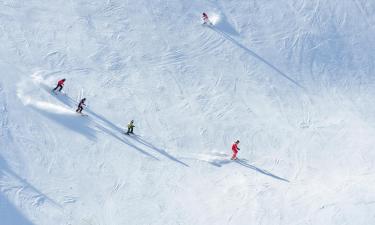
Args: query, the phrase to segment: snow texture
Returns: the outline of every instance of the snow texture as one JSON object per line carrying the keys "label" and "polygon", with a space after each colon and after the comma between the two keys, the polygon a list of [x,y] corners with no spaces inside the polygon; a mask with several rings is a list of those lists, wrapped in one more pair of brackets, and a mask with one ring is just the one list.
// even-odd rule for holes
{"label": "snow texture", "polygon": [[[77,0],[73,1],[1,0],[0,8],[0,225],[7,225],[194,225],[277,225],[364,225],[375,224],[375,92],[374,61],[375,2],[366,0],[304,0],[300,1],[258,0]],[[241,141],[238,161],[231,161],[231,145],[237,138]],[[87,106],[83,112],[89,116],[82,117],[74,111],[82,97],[87,97]],[[58,79],[67,78],[62,93],[52,93]],[[127,123],[135,119],[135,135],[125,136]],[[206,12],[214,26],[203,25],[201,19],[202,12]]]}

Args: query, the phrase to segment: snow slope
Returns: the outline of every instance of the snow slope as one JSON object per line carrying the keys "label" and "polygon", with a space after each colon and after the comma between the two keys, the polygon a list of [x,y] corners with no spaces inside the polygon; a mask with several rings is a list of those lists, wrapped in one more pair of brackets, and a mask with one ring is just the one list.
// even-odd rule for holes
{"label": "snow slope", "polygon": [[[39,225],[60,224],[64,225],[175,224],[255,224],[270,225],[335,224],[366,225],[375,223],[375,167],[374,163],[375,105],[374,55],[375,3],[363,0],[260,1],[188,0],[77,0],[73,1],[1,0],[0,5],[0,144],[0,225]],[[240,162],[230,162],[230,146],[235,139],[241,139]],[[74,111],[78,100],[83,97],[88,99],[87,117],[78,116]],[[63,94],[55,95],[49,92],[60,78],[67,78]],[[135,136],[124,136],[124,129],[131,119],[135,120]],[[205,10],[215,25],[211,27],[201,25],[200,15]]]}

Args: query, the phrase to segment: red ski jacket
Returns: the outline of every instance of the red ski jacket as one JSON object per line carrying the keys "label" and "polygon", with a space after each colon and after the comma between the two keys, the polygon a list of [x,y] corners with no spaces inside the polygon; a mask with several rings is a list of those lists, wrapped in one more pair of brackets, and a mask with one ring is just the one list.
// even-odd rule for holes
{"label": "red ski jacket", "polygon": [[59,85],[63,86],[65,81],[64,80],[60,80],[59,82],[58,80],[58,85]]}
{"label": "red ski jacket", "polygon": [[238,152],[238,147],[236,143],[235,142],[232,146],[232,150],[236,152],[237,150]]}

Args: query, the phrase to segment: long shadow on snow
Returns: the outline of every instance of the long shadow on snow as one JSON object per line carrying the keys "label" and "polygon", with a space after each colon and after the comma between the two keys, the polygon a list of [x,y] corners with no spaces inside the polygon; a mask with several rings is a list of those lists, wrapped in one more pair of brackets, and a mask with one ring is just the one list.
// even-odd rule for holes
{"label": "long shadow on snow", "polygon": [[216,160],[209,162],[211,164],[217,167],[220,167],[226,164],[233,162],[240,164],[240,165],[245,167],[251,169],[268,176],[285,182],[290,182],[290,181],[286,179],[273,174],[265,170],[259,168],[255,166],[249,164],[244,160],[242,159],[234,161],[226,159],[222,159],[224,160]]}
{"label": "long shadow on snow", "polygon": [[138,136],[133,136],[136,141],[159,153],[163,155],[171,160],[183,165],[184,166],[188,167],[190,166],[169,154],[164,150],[159,148],[148,142]]}
{"label": "long shadow on snow", "polygon": [[73,100],[64,94],[60,93],[56,95],[52,92],[52,88],[42,83],[40,86],[48,93],[66,105],[72,110],[71,114],[61,113],[56,113],[44,110],[34,106],[31,106],[34,110],[61,125],[73,131],[81,134],[85,136],[91,140],[96,140],[95,130],[90,127],[88,118],[83,118],[78,114],[73,111],[74,104],[74,100]]}
{"label": "long shadow on snow", "polygon": [[217,28],[213,27],[209,27],[213,30],[220,34],[226,39],[230,41],[236,45],[244,50],[251,55],[255,57],[270,67],[274,70],[279,74],[288,80],[293,83],[297,86],[304,90],[306,90],[305,88],[296,81],[276,67],[268,61],[263,58],[245,46],[234,39],[226,33]]}
{"label": "long shadow on snow", "polygon": [[[135,141],[163,155],[171,160],[181,164],[187,167],[189,167],[188,165],[169,154],[164,150],[156,147],[152,144],[146,141],[138,136],[133,136]],[[125,139],[126,138],[121,138],[113,132],[103,126],[99,124],[98,123],[98,128],[99,128],[104,132],[112,136],[126,144],[136,149],[142,153],[147,155],[155,159],[159,160],[159,159],[143,150]],[[124,133],[124,130],[117,126],[113,123],[102,116],[89,109],[87,109],[87,113],[88,112],[92,115],[100,120],[117,132],[122,133]]]}
{"label": "long shadow on snow", "polygon": [[96,139],[95,130],[89,127],[89,120],[79,115],[75,115],[73,111],[72,114],[55,113],[43,110],[37,107],[33,106],[31,106],[31,108],[50,119],[63,126],[73,131],[81,134],[91,140],[95,140]]}
{"label": "long shadow on snow", "polygon": [[[107,126],[107,128],[98,122],[91,120],[92,122],[96,124],[96,127],[105,133],[109,135],[135,149],[141,153],[154,159],[159,160],[159,159],[141,148],[133,144],[125,138],[120,137],[116,133],[123,133],[125,131],[119,127],[112,122],[107,119],[103,116],[95,112],[87,107],[85,109],[87,113],[95,117],[101,122]],[[169,154],[164,150],[156,147],[152,144],[138,137],[134,138],[134,140],[143,145],[155,151],[176,162],[188,167],[188,165],[182,162],[176,158]],[[72,107],[79,104],[70,97],[66,95],[54,95],[57,99],[66,105]],[[43,87],[48,91],[50,91],[48,87]],[[113,132],[113,130],[117,132]]]}
{"label": "long shadow on snow", "polygon": [[271,177],[285,182],[289,182],[290,181],[286,179],[273,174],[265,170],[259,168],[255,166],[249,164],[242,160],[236,160],[235,162],[243,166],[256,171],[263,174]]}
{"label": "long shadow on snow", "polygon": [[73,109],[76,105],[76,102],[64,93],[58,92],[57,91],[55,95],[52,90],[52,88],[42,83],[40,85],[46,92],[50,94],[57,99],[66,105]]}
{"label": "long shadow on snow", "polygon": [[8,200],[0,191],[0,212],[1,224],[4,225],[35,225],[22,214],[12,203],[8,201]]}
{"label": "long shadow on snow", "polygon": [[[164,150],[156,147],[152,144],[146,141],[138,136],[133,136],[136,141],[141,144],[163,155],[171,160],[181,164],[187,167],[189,167],[188,165],[169,154]],[[101,125],[97,126],[104,132],[112,136],[126,144],[149,156],[154,158],[155,159],[159,160],[159,159],[143,150],[130,142],[125,140],[126,139],[121,138],[113,132]],[[86,111],[103,122],[114,130],[120,133],[124,133],[124,130],[119,127],[101,115],[100,115],[89,109],[86,109]]]}
{"label": "long shadow on snow", "polygon": [[122,138],[114,133],[114,132],[98,123],[96,123],[96,127],[102,131],[103,132],[109,135],[123,143],[133,148],[143,154],[156,160],[160,161],[159,159],[141,148],[135,145],[123,138]]}
{"label": "long shadow on snow", "polygon": [[[6,176],[11,176],[19,182],[21,187],[18,186],[19,190],[29,190],[33,195],[33,199],[37,199],[37,204],[40,204],[46,201],[59,208],[63,208],[59,204],[37,189],[27,181],[19,176],[14,172],[10,169],[3,157],[0,154],[0,179]],[[20,211],[9,202],[5,196],[4,197],[0,191],[0,212],[1,224],[8,225],[33,225],[33,223],[26,218]]]}
{"label": "long shadow on snow", "polygon": [[[96,123],[97,127],[102,131],[124,143],[144,154],[157,160],[159,160],[158,158],[154,156],[142,149],[135,145],[129,141],[128,142],[128,138],[122,138],[117,135],[112,131],[104,126],[98,123]],[[169,154],[164,150],[156,147],[152,144],[146,141],[138,136],[132,136],[134,140],[143,145],[163,155],[171,160],[181,164],[187,167],[189,167],[188,165]],[[95,113],[91,110],[87,110],[90,114],[96,117],[104,122],[110,127],[117,132],[121,133],[125,132],[120,128],[114,124],[103,117]]]}

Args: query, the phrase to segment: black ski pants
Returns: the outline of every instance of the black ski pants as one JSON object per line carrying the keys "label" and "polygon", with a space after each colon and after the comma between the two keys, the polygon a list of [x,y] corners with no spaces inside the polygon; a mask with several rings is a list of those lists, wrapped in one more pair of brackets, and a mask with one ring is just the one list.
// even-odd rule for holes
{"label": "black ski pants", "polygon": [[54,91],[56,91],[59,87],[59,91],[60,93],[63,88],[63,86],[58,84],[53,90]]}
{"label": "black ski pants", "polygon": [[133,127],[129,127],[127,133],[130,134],[128,133],[133,133]]}
{"label": "black ski pants", "polygon": [[82,106],[78,106],[77,110],[76,111],[76,112],[81,113],[83,109],[83,107]]}

